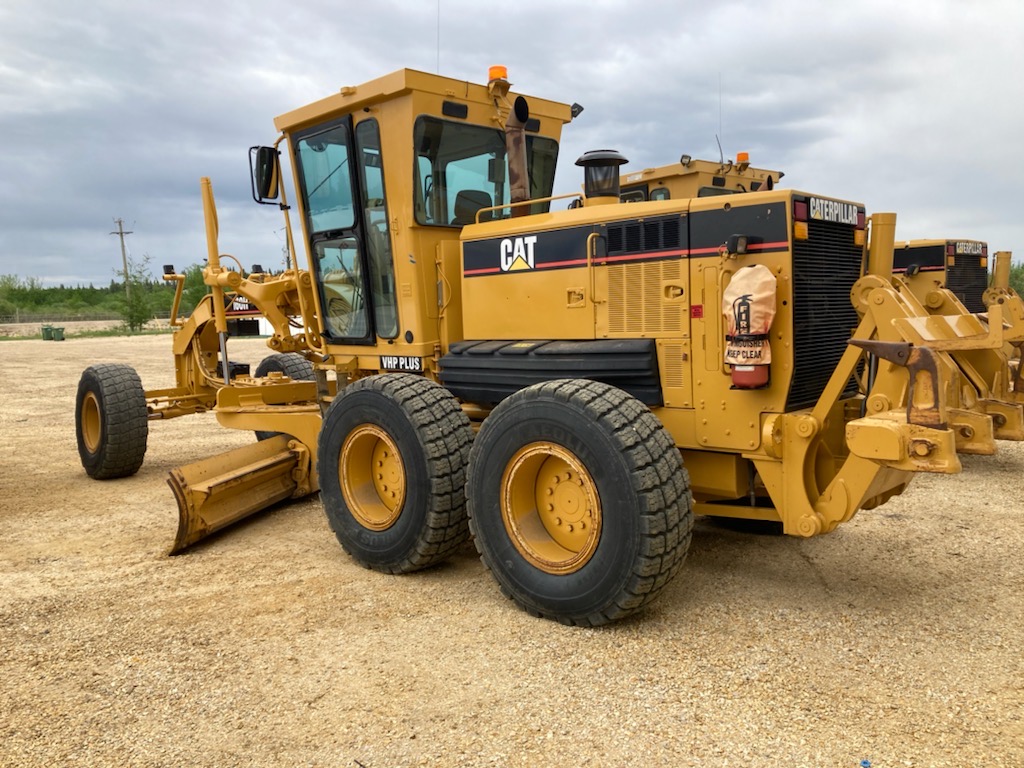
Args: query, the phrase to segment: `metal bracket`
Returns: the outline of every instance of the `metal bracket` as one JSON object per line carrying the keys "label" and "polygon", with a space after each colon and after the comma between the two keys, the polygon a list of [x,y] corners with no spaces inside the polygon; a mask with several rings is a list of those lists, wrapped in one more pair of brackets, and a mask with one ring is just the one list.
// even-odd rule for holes
{"label": "metal bracket", "polygon": [[888,342],[876,340],[862,340],[852,339],[848,342],[879,358],[908,369],[910,380],[910,387],[907,400],[907,423],[937,429],[946,429],[945,410],[942,403],[936,353],[927,346],[916,346],[907,342]]}

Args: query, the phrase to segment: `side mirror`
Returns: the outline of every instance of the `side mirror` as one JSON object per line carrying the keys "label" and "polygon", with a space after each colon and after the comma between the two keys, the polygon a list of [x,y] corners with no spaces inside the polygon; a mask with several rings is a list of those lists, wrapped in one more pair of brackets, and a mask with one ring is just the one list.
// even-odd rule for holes
{"label": "side mirror", "polygon": [[279,169],[279,154],[276,148],[266,146],[250,147],[250,165],[253,197],[256,202],[263,204],[271,204],[278,199]]}

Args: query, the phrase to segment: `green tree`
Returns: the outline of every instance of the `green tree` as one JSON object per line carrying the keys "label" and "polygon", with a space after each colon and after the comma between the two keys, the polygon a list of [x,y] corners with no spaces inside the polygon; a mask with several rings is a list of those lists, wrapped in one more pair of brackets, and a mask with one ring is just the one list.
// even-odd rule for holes
{"label": "green tree", "polygon": [[1011,265],[1009,277],[1009,283],[1011,288],[1020,296],[1024,296],[1024,263],[1016,263]]}
{"label": "green tree", "polygon": [[185,268],[185,280],[181,302],[180,313],[185,316],[192,312],[210,289],[205,284],[203,278],[203,265],[196,264]]}
{"label": "green tree", "polygon": [[17,275],[2,274],[0,277],[0,316],[15,315],[17,308],[16,293],[20,282]]}
{"label": "green tree", "polygon": [[149,265],[150,259],[149,255],[145,255],[139,260],[127,257],[127,270],[115,270],[116,274],[121,277],[125,287],[125,295],[120,298],[119,305],[119,311],[129,332],[139,331],[152,316],[149,292],[146,285],[150,282]]}

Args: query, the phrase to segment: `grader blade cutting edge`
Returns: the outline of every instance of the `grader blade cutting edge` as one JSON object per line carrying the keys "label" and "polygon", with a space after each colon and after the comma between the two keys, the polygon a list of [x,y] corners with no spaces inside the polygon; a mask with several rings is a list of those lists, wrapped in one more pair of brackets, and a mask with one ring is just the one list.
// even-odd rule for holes
{"label": "grader blade cutting edge", "polygon": [[305,476],[303,462],[308,463],[308,453],[301,444],[291,440],[287,435],[278,435],[269,439],[171,470],[168,480],[178,503],[179,521],[177,535],[169,554],[176,554],[216,531],[285,499],[304,494],[298,478]]}

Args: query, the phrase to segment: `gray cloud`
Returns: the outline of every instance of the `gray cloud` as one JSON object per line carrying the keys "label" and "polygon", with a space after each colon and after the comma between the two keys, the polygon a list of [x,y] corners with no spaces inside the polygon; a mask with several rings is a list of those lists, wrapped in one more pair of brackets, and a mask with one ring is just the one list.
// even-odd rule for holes
{"label": "gray cloud", "polygon": [[491,63],[505,63],[518,90],[541,97],[584,104],[587,112],[564,132],[557,191],[575,191],[581,180],[573,162],[586,149],[612,147],[627,155],[631,169],[670,163],[683,153],[717,159],[717,134],[727,155],[749,150],[756,165],[787,171],[786,185],[862,201],[871,209],[899,212],[898,237],[950,236],[988,239],[992,249],[1024,249],[1024,230],[1016,211],[1024,162],[1015,147],[1024,117],[1016,80],[1024,69],[1024,8],[1014,0],[837,3],[739,0],[715,2],[522,2],[494,7],[458,0],[423,3],[252,2],[156,4],[105,0],[72,6],[53,0],[9,0],[0,11],[0,131],[6,146],[0,161],[0,271],[58,282],[108,282],[120,258],[112,218],[122,216],[135,232],[128,240],[134,254],[181,266],[201,261],[206,253],[197,180],[212,177],[220,212],[221,248],[248,262],[274,263],[282,248],[281,216],[250,201],[247,147],[274,140],[272,117],[350,85],[408,66],[482,82]]}

